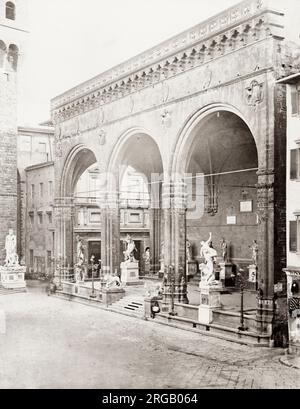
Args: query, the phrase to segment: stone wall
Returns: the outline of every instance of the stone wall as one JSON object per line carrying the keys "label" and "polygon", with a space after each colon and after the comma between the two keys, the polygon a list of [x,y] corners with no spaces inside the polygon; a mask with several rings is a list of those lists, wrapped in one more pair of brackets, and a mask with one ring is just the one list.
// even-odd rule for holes
{"label": "stone wall", "polygon": [[13,228],[16,233],[17,209],[17,175],[16,152],[16,134],[0,133],[0,156],[1,160],[0,169],[0,210],[1,208],[0,217],[0,265],[5,258],[5,253],[3,250],[5,246],[5,238],[9,228]]}

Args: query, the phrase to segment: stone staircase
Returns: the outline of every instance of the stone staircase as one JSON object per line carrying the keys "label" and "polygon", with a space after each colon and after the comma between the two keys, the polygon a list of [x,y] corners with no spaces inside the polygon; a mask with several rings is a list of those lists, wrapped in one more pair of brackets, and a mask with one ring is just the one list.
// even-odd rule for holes
{"label": "stone staircase", "polygon": [[109,310],[118,313],[130,316],[137,318],[144,319],[145,312],[144,307],[144,299],[142,296],[138,295],[134,295],[130,294],[131,295],[126,296],[108,307]]}

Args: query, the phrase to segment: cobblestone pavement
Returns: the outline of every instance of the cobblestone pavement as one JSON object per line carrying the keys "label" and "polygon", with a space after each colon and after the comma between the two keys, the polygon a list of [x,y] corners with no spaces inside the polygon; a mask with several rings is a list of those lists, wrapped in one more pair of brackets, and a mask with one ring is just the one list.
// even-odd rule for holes
{"label": "cobblestone pavement", "polygon": [[282,350],[248,347],[145,321],[50,297],[36,289],[32,289],[26,294],[18,294],[0,297],[0,310],[5,310],[7,327],[6,334],[0,336],[0,388],[140,388],[213,388],[217,389],[226,388],[300,388],[300,370],[286,367],[279,362]]}

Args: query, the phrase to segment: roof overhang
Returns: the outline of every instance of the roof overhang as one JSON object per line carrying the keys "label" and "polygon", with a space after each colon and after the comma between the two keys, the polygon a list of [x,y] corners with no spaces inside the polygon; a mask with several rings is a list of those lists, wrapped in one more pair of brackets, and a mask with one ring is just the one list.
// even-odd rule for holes
{"label": "roof overhang", "polygon": [[290,84],[292,85],[297,83],[300,82],[300,71],[299,73],[293,74],[287,77],[285,77],[276,81],[276,83],[281,84]]}

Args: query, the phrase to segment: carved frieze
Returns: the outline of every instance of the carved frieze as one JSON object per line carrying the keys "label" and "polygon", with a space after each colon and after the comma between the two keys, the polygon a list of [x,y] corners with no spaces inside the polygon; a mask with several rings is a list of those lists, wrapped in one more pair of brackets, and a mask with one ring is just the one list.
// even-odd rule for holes
{"label": "carved frieze", "polygon": [[[61,122],[78,115],[96,109],[102,105],[108,104],[114,101],[166,80],[181,73],[238,49],[255,42],[263,36],[267,37],[268,19],[260,10],[264,3],[260,1],[254,0],[242,3],[228,10],[222,16],[213,19],[186,33],[183,37],[179,36],[167,43],[161,45],[150,53],[137,57],[126,64],[112,70],[103,77],[98,77],[78,88],[55,99],[52,104],[54,122]],[[256,106],[263,100],[263,85],[253,81],[246,89],[246,100],[249,105]],[[79,123],[79,132],[90,130],[102,125],[104,121],[104,111],[100,111],[98,120],[93,118],[85,123]],[[208,69],[202,85],[204,90],[210,86],[212,74]],[[168,100],[168,87],[166,83],[163,87],[162,98],[164,103]],[[76,127],[70,131],[63,132],[72,136],[79,134]],[[134,99],[130,97],[129,110],[132,114],[134,107]],[[81,93],[85,93],[84,98],[77,95]],[[237,23],[236,27],[232,27],[233,22]],[[228,25],[228,32],[223,30]],[[151,60],[155,61],[151,67]],[[147,68],[142,68],[146,64],[148,64]],[[222,34],[217,33],[222,29]],[[205,40],[209,34],[210,38]]]}

